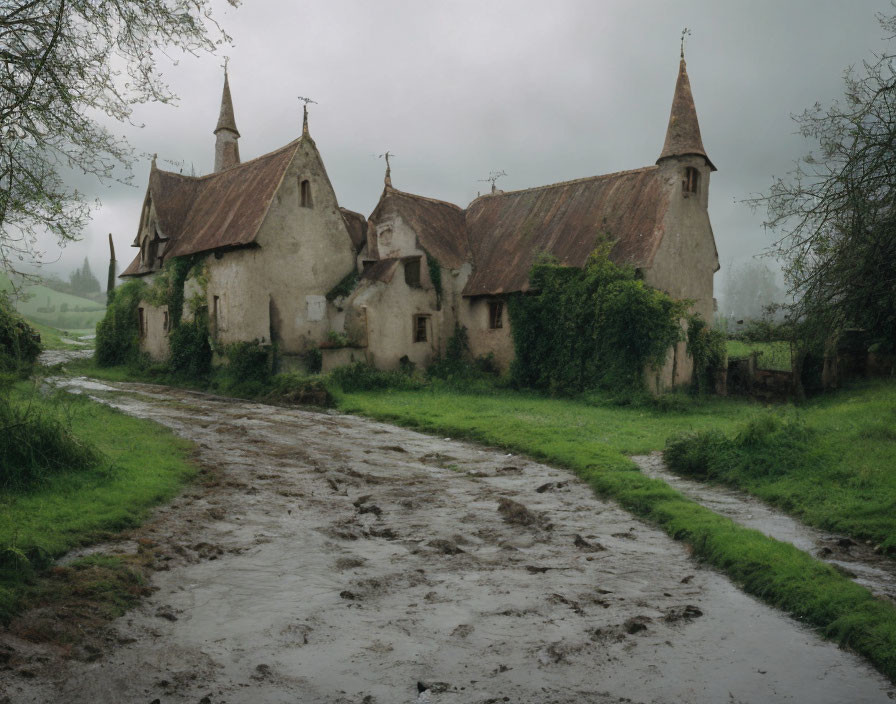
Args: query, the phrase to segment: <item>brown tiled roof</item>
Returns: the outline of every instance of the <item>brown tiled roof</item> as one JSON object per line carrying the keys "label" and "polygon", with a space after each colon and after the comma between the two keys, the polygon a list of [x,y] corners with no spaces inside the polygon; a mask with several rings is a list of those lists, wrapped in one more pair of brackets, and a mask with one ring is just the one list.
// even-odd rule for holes
{"label": "brown tiled roof", "polygon": [[375,212],[370,216],[374,219],[381,209],[392,209],[404,219],[417,235],[420,245],[443,265],[449,268],[459,268],[470,256],[463,210],[457,205],[400,191],[387,186]]}
{"label": "brown tiled roof", "polygon": [[361,214],[343,207],[339,208],[348,230],[355,252],[360,252],[363,248],[366,242],[367,234],[367,219]]}
{"label": "brown tiled roof", "polygon": [[385,258],[377,261],[362,272],[360,279],[365,280],[377,281],[387,283],[391,282],[398,264],[402,260],[399,258]]}
{"label": "brown tiled roof", "polygon": [[[150,175],[149,190],[157,214],[162,235],[170,240],[164,257],[180,256],[218,249],[245,246],[253,243],[287,167],[294,155],[301,140],[296,140],[282,148],[220,172],[200,177],[191,177],[153,169]],[[127,276],[149,273],[149,269],[141,269],[138,257],[120,276]]]}
{"label": "brown tiled roof", "polygon": [[565,266],[583,267],[602,235],[617,240],[610,257],[618,263],[629,263],[635,266],[649,266],[662,237],[667,202],[656,165],[640,169],[582,179],[524,190],[484,196],[472,202],[466,211],[466,223],[475,266],[463,295],[490,295],[528,290],[530,269],[536,257],[543,253],[551,255]]}
{"label": "brown tiled roof", "polygon": [[686,69],[685,59],[682,57],[675,89],[668,127],[664,145],[660,159],[676,156],[693,155],[703,156],[712,170],[716,170],[706,153],[702,141],[696,110]]}

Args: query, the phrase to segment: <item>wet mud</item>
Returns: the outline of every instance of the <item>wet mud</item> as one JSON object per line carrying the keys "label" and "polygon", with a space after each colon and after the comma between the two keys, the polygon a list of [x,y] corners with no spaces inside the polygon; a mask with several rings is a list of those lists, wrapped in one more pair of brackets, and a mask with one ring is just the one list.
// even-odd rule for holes
{"label": "wet mud", "polygon": [[[92,357],[94,353],[94,349],[85,349],[81,350],[45,350],[38,356],[38,363],[45,366],[52,366],[70,361],[74,359],[84,359]],[[63,341],[73,344],[89,344],[76,341],[63,338]]]}
{"label": "wet mud", "polygon": [[274,407],[161,387],[61,379],[56,382],[140,417],[156,420],[196,443],[195,459],[208,473],[123,542],[102,546],[105,552],[155,551],[154,594],[109,626],[101,647],[84,659],[62,658],[55,646],[24,642],[11,629],[0,636],[0,691],[12,702],[272,704],[276,702],[385,704],[399,702],[465,703],[736,702],[890,702],[895,695],[886,681],[861,659],[820,639],[811,630],[740,592],[726,578],[691,561],[684,546],[604,500],[565,471],[462,442],[435,438],[357,417]]}
{"label": "wet mud", "polygon": [[676,475],[668,470],[659,451],[647,455],[631,457],[643,473],[666,482],[685,495],[721,515],[725,516],[742,525],[757,530],[780,541],[787,542],[812,555],[835,566],[839,571],[879,596],[896,602],[896,561],[876,552],[873,545],[855,541],[850,538],[810,527],[759,500],[744,493],[720,485],[701,482]]}

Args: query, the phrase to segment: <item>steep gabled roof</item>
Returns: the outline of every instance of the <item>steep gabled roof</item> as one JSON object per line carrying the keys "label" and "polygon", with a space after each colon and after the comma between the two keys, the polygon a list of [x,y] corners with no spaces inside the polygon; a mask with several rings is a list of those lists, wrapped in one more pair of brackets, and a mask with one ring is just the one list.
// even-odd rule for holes
{"label": "steep gabled roof", "polygon": [[366,242],[367,232],[367,219],[361,214],[343,207],[339,207],[340,211],[349,233],[355,252],[360,252],[363,248]]}
{"label": "steep gabled roof", "polygon": [[[170,240],[164,257],[181,256],[219,249],[244,246],[254,243],[256,236],[289,164],[301,142],[300,138],[275,151],[220,172],[200,177],[192,177],[159,170],[153,167],[149,181],[149,193],[157,215],[162,235]],[[120,276],[147,274],[151,270],[140,266],[139,254]]]}
{"label": "steep gabled roof", "polygon": [[400,215],[416,233],[421,246],[447,268],[458,268],[469,259],[470,253],[465,224],[464,211],[456,205],[442,201],[399,191],[387,186],[371,218],[375,218],[380,213],[391,210]]}
{"label": "steep gabled roof", "polygon": [[616,263],[628,263],[638,267],[650,266],[663,234],[663,221],[668,203],[656,165],[640,169],[586,178],[535,188],[484,196],[472,202],[466,211],[466,223],[475,266],[463,292],[467,296],[498,294],[528,290],[531,265],[540,254],[550,254],[564,266],[583,267],[602,235],[617,241],[610,256]]}

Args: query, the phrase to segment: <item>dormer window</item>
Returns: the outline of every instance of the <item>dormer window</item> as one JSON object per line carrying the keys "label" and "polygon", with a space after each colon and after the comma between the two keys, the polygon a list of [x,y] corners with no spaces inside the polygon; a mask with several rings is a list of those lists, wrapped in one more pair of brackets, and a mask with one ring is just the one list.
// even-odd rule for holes
{"label": "dormer window", "polygon": [[684,193],[687,194],[693,193],[694,194],[698,193],[699,179],[699,171],[693,167],[686,167],[684,179],[682,184]]}
{"label": "dormer window", "polygon": [[300,205],[304,208],[313,208],[311,188],[309,180],[305,179],[300,181]]}

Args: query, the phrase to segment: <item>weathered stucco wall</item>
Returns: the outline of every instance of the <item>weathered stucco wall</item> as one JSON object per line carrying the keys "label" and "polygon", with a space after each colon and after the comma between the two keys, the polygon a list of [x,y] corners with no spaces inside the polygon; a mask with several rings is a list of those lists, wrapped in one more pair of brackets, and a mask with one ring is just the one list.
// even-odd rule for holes
{"label": "weathered stucco wall", "polygon": [[[419,367],[425,367],[432,363],[444,345],[445,327],[441,311],[436,310],[436,295],[429,282],[423,265],[421,273],[421,287],[410,287],[405,282],[404,273],[400,266],[390,282],[364,281],[349,302],[351,310],[347,312],[345,328],[350,339],[366,346],[367,361],[380,369],[396,369],[399,365],[399,360],[404,356]],[[427,316],[427,340],[423,342],[414,342],[415,317],[419,315]]]}
{"label": "weathered stucco wall", "polygon": [[[669,208],[663,223],[664,236],[656,253],[651,267],[644,270],[644,279],[647,284],[666,292],[675,298],[693,300],[692,311],[702,316],[708,323],[712,322],[714,313],[713,278],[719,267],[717,251],[707,210],[710,170],[703,157],[694,156],[665,160],[659,165],[669,194]],[[686,350],[686,343],[682,341],[671,352],[661,370],[645,372],[650,386],[657,392],[672,387],[690,383],[693,375],[693,363]],[[685,193],[681,187],[685,168],[691,166],[699,171],[698,189],[696,193]]]}
{"label": "weathered stucco wall", "polygon": [[139,307],[143,312],[144,329],[141,334],[139,347],[141,351],[147,354],[155,361],[160,361],[166,359],[170,351],[168,332],[165,327],[165,322],[168,312],[168,305],[154,306],[142,301]]}
{"label": "weathered stucco wall", "polygon": [[470,351],[475,358],[492,353],[499,368],[503,371],[507,370],[514,356],[514,351],[508,309],[505,301],[503,308],[502,317],[502,327],[494,329],[490,328],[489,303],[501,299],[495,298],[476,297],[464,299],[459,308],[459,322],[467,328]]}
{"label": "weathered stucco wall", "polygon": [[[325,340],[330,329],[325,295],[355,267],[355,256],[349,234],[338,208],[338,202],[316,148],[309,139],[302,142],[275,195],[257,237],[258,247],[230,252],[208,258],[209,281],[207,291],[210,316],[214,319],[215,297],[218,297],[219,324],[217,341],[222,344],[254,339],[277,343],[284,354],[299,353]],[[302,204],[302,181],[308,181],[311,196],[310,207]]]}

